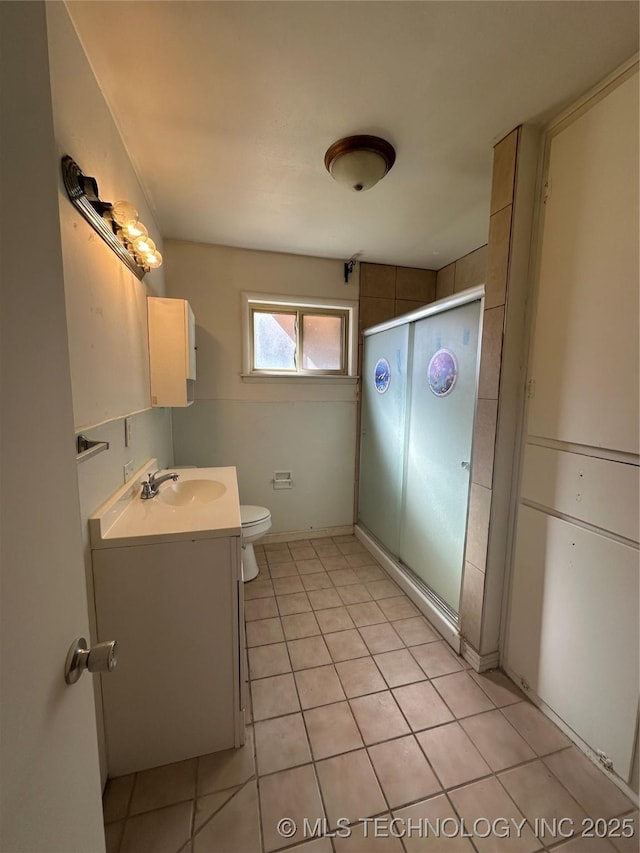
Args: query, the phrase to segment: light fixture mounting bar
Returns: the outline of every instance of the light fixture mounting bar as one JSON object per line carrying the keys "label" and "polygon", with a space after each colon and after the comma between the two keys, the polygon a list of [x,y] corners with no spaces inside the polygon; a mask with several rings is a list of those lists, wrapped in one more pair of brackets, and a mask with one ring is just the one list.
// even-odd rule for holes
{"label": "light fixture mounting bar", "polygon": [[84,175],[77,163],[69,156],[64,155],[61,162],[63,181],[69,199],[82,215],[137,278],[142,280],[146,272],[145,268],[138,264],[126,247],[119,240],[114,230],[111,218],[103,215],[111,210],[111,203],[103,201],[99,198],[97,182],[94,178]]}

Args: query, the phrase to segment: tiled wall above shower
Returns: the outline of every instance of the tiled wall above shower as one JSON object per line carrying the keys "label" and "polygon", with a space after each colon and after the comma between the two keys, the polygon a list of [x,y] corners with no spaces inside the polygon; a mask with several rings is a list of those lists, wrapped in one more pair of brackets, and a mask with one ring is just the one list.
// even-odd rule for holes
{"label": "tiled wall above shower", "polygon": [[360,330],[390,319],[421,307],[433,301],[436,297],[436,272],[431,270],[367,263],[362,263],[360,270]]}
{"label": "tiled wall above shower", "polygon": [[487,279],[487,245],[484,245],[465,255],[438,271],[436,281],[436,291],[435,298],[440,299],[481,284],[485,284]]}
{"label": "tiled wall above shower", "polygon": [[398,266],[369,263],[361,263],[360,269],[359,314],[359,344],[358,373],[361,374],[362,356],[362,331],[370,327],[419,308],[434,301],[436,297],[436,271]]}

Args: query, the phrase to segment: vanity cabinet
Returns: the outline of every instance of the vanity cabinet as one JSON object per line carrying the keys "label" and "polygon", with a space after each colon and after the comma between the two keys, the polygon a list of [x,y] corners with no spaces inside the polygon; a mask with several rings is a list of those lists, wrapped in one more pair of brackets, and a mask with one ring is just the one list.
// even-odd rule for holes
{"label": "vanity cabinet", "polygon": [[196,370],[195,317],[188,302],[184,299],[157,297],[148,297],[148,325],[151,397],[152,407],[185,407],[191,405],[194,400]]}
{"label": "vanity cabinet", "polygon": [[103,547],[93,551],[93,562],[98,639],[117,638],[119,646],[117,668],[102,679],[103,704],[110,776],[117,776],[241,745],[243,738],[243,631],[240,622],[243,607],[240,565],[240,536],[221,536],[115,547]]}

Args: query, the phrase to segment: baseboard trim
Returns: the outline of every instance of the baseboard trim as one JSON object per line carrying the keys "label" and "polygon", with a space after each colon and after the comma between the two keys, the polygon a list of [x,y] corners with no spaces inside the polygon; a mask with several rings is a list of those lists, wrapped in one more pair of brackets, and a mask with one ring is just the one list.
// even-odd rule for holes
{"label": "baseboard trim", "polygon": [[356,537],[384,568],[397,584],[407,595],[419,609],[428,621],[442,636],[455,652],[459,655],[461,638],[457,627],[438,610],[430,600],[419,589],[414,586],[401,568],[363,529],[356,525],[353,531]]}
{"label": "baseboard trim", "polygon": [[497,651],[482,655],[467,642],[463,638],[462,643],[462,656],[471,666],[476,672],[481,673],[491,669],[496,669],[499,665],[499,652]]}
{"label": "baseboard trim", "polygon": [[354,531],[353,525],[346,525],[342,526],[321,528],[299,531],[293,531],[281,533],[272,533],[265,535],[262,541],[264,544],[273,543],[275,544],[283,542],[348,535],[353,535]]}
{"label": "baseboard trim", "polygon": [[592,748],[568,725],[531,689],[522,684],[522,678],[503,662],[501,668],[518,687],[522,689],[528,699],[567,736],[580,751],[637,806],[640,804],[640,796],[620,777],[614,772],[607,770],[600,761]]}

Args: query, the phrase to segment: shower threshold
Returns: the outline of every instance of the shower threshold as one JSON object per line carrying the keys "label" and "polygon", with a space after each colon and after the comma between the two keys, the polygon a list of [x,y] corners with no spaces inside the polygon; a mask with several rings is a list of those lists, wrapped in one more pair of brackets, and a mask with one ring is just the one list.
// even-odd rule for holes
{"label": "shower threshold", "polygon": [[425,583],[408,567],[390,555],[372,534],[363,525],[355,524],[354,534],[364,546],[387,571],[397,584],[407,595],[430,623],[437,630],[456,653],[460,654],[462,645],[458,622],[458,615]]}

